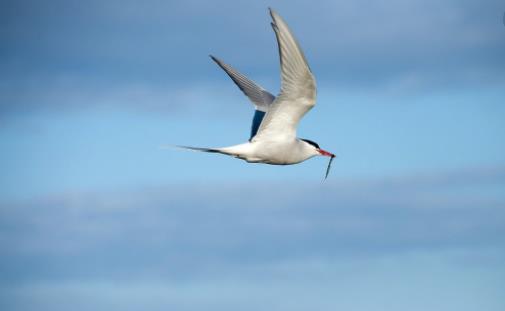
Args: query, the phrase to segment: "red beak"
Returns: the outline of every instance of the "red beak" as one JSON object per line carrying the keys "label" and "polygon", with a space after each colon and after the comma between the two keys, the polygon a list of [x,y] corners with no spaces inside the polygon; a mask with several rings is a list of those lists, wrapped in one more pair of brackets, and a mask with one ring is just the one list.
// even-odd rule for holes
{"label": "red beak", "polygon": [[322,149],[318,149],[319,153],[323,156],[327,156],[332,158],[336,156],[335,155],[329,152]]}

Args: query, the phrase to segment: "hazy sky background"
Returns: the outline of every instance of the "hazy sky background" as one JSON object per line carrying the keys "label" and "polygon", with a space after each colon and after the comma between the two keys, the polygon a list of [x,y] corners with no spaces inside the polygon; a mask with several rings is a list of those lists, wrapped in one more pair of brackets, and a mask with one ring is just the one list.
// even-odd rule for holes
{"label": "hazy sky background", "polygon": [[[0,1],[0,310],[419,310],[505,310],[505,27],[503,20],[505,5],[502,1],[265,1]],[[302,121],[298,135],[318,142],[325,149],[337,154],[329,179],[322,184],[327,159],[316,158],[295,166],[254,165],[223,156],[159,149],[160,144],[223,146],[244,142],[248,137],[253,107],[208,55],[215,54],[275,94],[280,86],[277,48],[267,9],[270,5],[287,20],[302,46],[318,82],[318,104]]]}

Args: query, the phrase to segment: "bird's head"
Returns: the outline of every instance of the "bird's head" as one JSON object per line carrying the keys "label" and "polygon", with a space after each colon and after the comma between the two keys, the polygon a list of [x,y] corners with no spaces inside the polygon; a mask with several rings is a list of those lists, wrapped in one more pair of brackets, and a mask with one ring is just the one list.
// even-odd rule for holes
{"label": "bird's head", "polygon": [[313,141],[306,139],[300,139],[304,142],[314,155],[327,156],[334,159],[335,155],[325,150],[321,149],[317,143]]}
{"label": "bird's head", "polygon": [[327,178],[330,171],[331,164],[333,160],[336,156],[334,154],[324,150],[320,148],[318,144],[313,141],[306,139],[301,139],[305,144],[305,148],[314,156],[318,155],[325,156],[329,157],[330,159],[326,170],[325,179]]}

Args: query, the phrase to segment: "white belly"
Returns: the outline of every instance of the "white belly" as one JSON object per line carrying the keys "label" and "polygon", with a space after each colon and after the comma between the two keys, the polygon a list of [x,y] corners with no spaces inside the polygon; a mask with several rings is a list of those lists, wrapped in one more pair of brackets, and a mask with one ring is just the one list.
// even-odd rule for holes
{"label": "white belly", "polygon": [[307,145],[297,140],[290,140],[288,141],[256,141],[218,149],[222,153],[241,159],[251,163],[263,163],[277,165],[287,165],[300,163],[316,155],[313,150],[307,149]]}
{"label": "white belly", "polygon": [[263,142],[257,142],[251,143],[251,153],[246,156],[245,161],[253,163],[263,163],[277,165],[287,165],[300,163],[312,157],[312,155],[308,155],[299,147],[298,141],[280,142],[272,142],[267,141]]}

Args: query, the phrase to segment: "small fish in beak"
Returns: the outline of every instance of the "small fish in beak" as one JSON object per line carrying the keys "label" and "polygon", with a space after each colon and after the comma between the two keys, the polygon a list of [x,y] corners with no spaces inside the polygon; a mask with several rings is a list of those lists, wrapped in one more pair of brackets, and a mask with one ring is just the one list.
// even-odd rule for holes
{"label": "small fish in beak", "polygon": [[329,161],[326,172],[325,176],[325,180],[326,180],[329,174],[331,166],[331,164],[333,160],[336,156],[332,154]]}
{"label": "small fish in beak", "polygon": [[327,168],[325,176],[325,180],[326,180],[329,174],[331,166],[331,164],[333,160],[336,156],[333,154],[327,151],[320,149],[318,149],[319,153],[323,156],[327,156],[331,158],[330,159]]}

